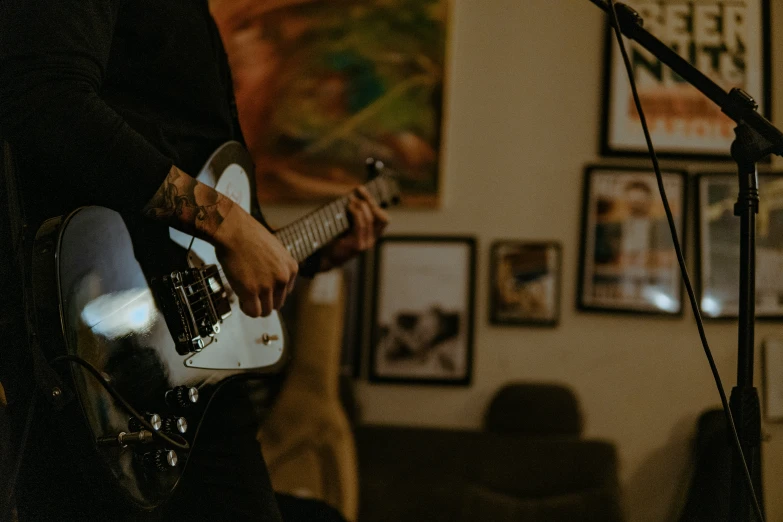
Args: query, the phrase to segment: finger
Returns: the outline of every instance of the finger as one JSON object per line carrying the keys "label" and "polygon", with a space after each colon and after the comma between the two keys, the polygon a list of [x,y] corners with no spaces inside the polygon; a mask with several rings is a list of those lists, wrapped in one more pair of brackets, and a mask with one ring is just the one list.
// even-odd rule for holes
{"label": "finger", "polygon": [[370,226],[366,219],[366,216],[362,210],[362,204],[360,200],[356,198],[351,198],[349,202],[349,209],[353,222],[354,229],[353,234],[360,242],[365,230]]}
{"label": "finger", "polygon": [[288,282],[286,289],[286,296],[290,295],[293,292],[297,278],[296,273],[293,273],[293,274]]}
{"label": "finger", "polygon": [[357,192],[363,201],[367,202],[372,213],[372,217],[373,229],[378,233],[383,231],[390,222],[390,218],[387,212],[378,205],[376,201],[365,187],[362,186],[357,188]]}
{"label": "finger", "polygon": [[266,290],[259,296],[259,300],[261,304],[261,316],[266,317],[270,315],[274,309],[273,294],[271,290]]}
{"label": "finger", "polygon": [[377,235],[380,235],[386,228],[390,222],[390,218],[387,212],[379,207],[371,207],[374,219],[373,225]]}
{"label": "finger", "polygon": [[260,301],[255,295],[250,297],[240,297],[240,308],[243,313],[248,316],[254,318],[258,317],[262,314],[262,309]]}
{"label": "finger", "polygon": [[363,231],[363,248],[367,249],[373,246],[374,242],[373,226],[374,220],[373,214],[369,204],[366,202],[361,202],[361,209],[366,226]]}
{"label": "finger", "polygon": [[285,301],[287,290],[288,282],[281,282],[277,284],[276,283],[273,295],[273,306],[275,310],[281,309]]}
{"label": "finger", "polygon": [[371,205],[378,206],[378,204],[374,198],[366,187],[367,186],[360,186],[356,188],[357,195],[358,193],[359,198],[371,204]]}

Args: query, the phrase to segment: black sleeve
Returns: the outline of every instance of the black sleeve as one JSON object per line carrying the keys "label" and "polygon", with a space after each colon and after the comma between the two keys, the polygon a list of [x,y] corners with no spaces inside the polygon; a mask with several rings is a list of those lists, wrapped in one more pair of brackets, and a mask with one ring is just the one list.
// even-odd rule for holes
{"label": "black sleeve", "polygon": [[44,189],[54,190],[58,188],[81,192],[90,203],[124,211],[139,210],[146,204],[166,177],[173,163],[133,129],[100,98],[100,91],[110,52],[115,23],[125,0],[0,0],[0,133],[13,147],[29,157],[34,155],[38,172],[33,173]]}

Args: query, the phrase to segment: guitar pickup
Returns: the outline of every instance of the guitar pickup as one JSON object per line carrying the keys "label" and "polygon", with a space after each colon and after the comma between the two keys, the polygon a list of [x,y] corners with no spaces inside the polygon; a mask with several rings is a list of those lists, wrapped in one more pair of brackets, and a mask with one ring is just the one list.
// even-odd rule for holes
{"label": "guitar pickup", "polygon": [[199,351],[206,346],[205,341],[213,337],[220,332],[220,323],[231,314],[230,303],[217,266],[210,265],[201,269],[195,268],[173,272],[158,279],[152,280],[165,318],[179,354],[184,355]]}

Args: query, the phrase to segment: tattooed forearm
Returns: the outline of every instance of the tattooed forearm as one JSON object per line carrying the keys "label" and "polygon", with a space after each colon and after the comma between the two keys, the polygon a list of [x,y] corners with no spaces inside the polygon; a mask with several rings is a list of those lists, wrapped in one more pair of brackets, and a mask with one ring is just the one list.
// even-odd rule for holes
{"label": "tattooed forearm", "polygon": [[176,167],[172,167],[166,179],[142,211],[146,217],[167,223],[185,232],[204,238],[210,238],[215,234],[234,203],[227,197],[211,188],[199,182]]}

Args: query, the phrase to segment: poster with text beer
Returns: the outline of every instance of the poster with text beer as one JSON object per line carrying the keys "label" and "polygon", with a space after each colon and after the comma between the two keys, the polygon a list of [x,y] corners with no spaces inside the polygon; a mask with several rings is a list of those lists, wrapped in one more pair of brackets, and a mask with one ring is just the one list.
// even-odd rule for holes
{"label": "poster with text beer", "polygon": [[[759,112],[769,118],[769,0],[628,0],[627,4],[641,14],[646,29],[725,90],[741,88],[753,97],[759,105]],[[661,156],[703,159],[728,157],[736,124],[721,112],[718,106],[636,42],[625,39],[644,112],[647,118],[654,146]],[[604,106],[601,152],[606,155],[647,155],[647,147],[633,98],[627,73],[613,31],[607,30]]]}
{"label": "poster with text beer", "polygon": [[[592,167],[586,169],[584,193],[580,272],[578,294],[579,309],[655,314],[678,315],[682,313],[682,288],[680,271],[668,222],[660,196],[655,175],[652,170],[615,167]],[[663,170],[663,181],[680,243],[682,246],[685,214],[686,175],[684,171]]]}

